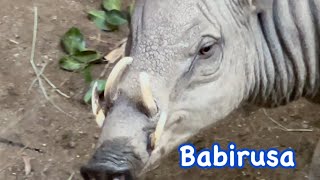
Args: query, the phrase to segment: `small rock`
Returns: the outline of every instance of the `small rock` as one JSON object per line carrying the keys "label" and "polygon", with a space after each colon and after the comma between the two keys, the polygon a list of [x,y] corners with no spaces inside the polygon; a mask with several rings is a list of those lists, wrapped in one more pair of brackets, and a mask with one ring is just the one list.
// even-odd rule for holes
{"label": "small rock", "polygon": [[51,16],[52,20],[57,20],[57,16],[52,16],[52,18]]}
{"label": "small rock", "polygon": [[280,120],[284,122],[287,122],[287,118],[283,117],[281,117]]}
{"label": "small rock", "polygon": [[71,148],[75,148],[76,147],[76,143],[74,141],[70,141],[69,144],[70,149]]}
{"label": "small rock", "polygon": [[302,128],[306,129],[310,127],[309,126],[308,124],[302,124]]}

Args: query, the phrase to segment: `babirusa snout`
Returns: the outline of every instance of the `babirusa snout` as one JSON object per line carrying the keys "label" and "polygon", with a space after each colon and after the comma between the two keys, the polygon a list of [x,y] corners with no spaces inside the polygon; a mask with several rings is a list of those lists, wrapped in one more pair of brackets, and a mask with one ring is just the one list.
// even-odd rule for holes
{"label": "babirusa snout", "polygon": [[[83,167],[81,171],[84,178],[92,177],[100,179],[121,179],[128,180],[140,172],[137,169],[141,170],[148,159],[152,150],[159,140],[165,124],[167,116],[166,112],[161,112],[157,105],[152,90],[148,73],[144,72],[139,72],[139,84],[140,88],[138,98],[131,98],[124,92],[118,93],[118,85],[126,69],[132,63],[133,58],[129,57],[125,57],[118,62],[110,74],[107,80],[104,95],[107,106],[103,107],[100,101],[97,87],[97,83],[94,84],[92,92],[92,111],[95,116],[98,126],[102,128],[102,132],[98,143],[98,147],[94,155],[87,165]],[[160,116],[159,123],[155,126],[155,122],[150,120]],[[143,107],[141,110],[141,104]]]}

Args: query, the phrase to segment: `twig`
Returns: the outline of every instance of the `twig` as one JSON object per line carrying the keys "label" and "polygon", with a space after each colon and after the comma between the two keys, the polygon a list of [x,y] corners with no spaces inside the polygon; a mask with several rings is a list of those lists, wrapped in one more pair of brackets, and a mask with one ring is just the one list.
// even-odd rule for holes
{"label": "twig", "polygon": [[19,42],[16,41],[12,39],[7,39],[8,41],[14,44],[19,45]]}
{"label": "twig", "polygon": [[264,114],[268,117],[268,119],[272,121],[274,123],[279,126],[281,130],[289,132],[313,132],[313,129],[291,129],[287,128],[278,122],[269,115],[267,113],[265,109],[263,109]]}
{"label": "twig", "polygon": [[30,62],[32,66],[34,71],[36,74],[37,81],[39,82],[39,85],[46,99],[50,99],[49,98],[43,85],[42,81],[40,77],[40,73],[39,73],[37,68],[34,62],[35,49],[37,33],[38,23],[38,11],[37,7],[34,7],[34,26],[33,31],[32,46],[31,53]]}
{"label": "twig", "polygon": [[70,96],[64,93],[53,84],[44,74],[41,74],[41,77],[52,87],[55,91],[56,92],[62,96],[69,99],[70,98],[72,98]]}
{"label": "twig", "polygon": [[[14,165],[14,163],[10,163],[8,164],[4,167],[1,169],[0,168],[0,173],[1,173],[8,168],[13,165]],[[21,155],[24,151],[25,150],[26,150],[28,146],[26,146],[19,151],[17,153],[18,156],[22,156]]]}
{"label": "twig", "polygon": [[100,78],[104,77],[109,67],[110,63],[107,63],[104,67],[104,68],[100,75]]}
{"label": "twig", "polygon": [[73,172],[68,179],[68,180],[72,180],[75,174],[75,172]]}
{"label": "twig", "polygon": [[[68,95],[64,93],[53,84],[43,73],[48,63],[45,63],[43,67],[42,68],[39,73],[42,78],[53,88],[55,92],[56,92],[62,96],[69,99],[71,97],[69,96]],[[28,90],[28,93],[30,93],[30,91],[33,87],[36,81],[38,81],[38,80],[36,77],[31,84]]]}
{"label": "twig", "polygon": [[99,44],[100,42],[104,43],[108,43],[108,42],[101,39],[101,35],[99,36],[98,34],[98,37],[94,36],[90,36],[89,39],[92,40],[96,40]]}
{"label": "twig", "polygon": [[[32,82],[29,88],[28,87],[28,92],[29,94],[34,85],[38,80],[38,77],[36,77]],[[39,73],[41,75],[42,75],[48,63],[46,62],[43,66]]]}
{"label": "twig", "polygon": [[127,37],[125,38],[124,38],[118,42],[115,46],[115,48],[117,48],[121,46],[125,43],[127,43],[128,39]]}
{"label": "twig", "polygon": [[25,174],[26,176],[30,174],[31,170],[32,170],[31,163],[32,158],[28,156],[25,154],[21,156],[23,157],[22,158],[24,163],[25,170]]}
{"label": "twig", "polygon": [[10,164],[8,164],[1,169],[0,168],[0,173],[1,173],[8,168],[14,164],[12,163]]}
{"label": "twig", "polygon": [[37,32],[38,24],[38,11],[37,7],[34,7],[34,27],[33,32],[32,45],[30,61],[31,64],[33,69],[36,74],[37,81],[39,82],[39,85],[47,101],[49,101],[55,108],[69,117],[75,120],[77,119],[75,118],[66,112],[57,105],[49,98],[47,93],[43,85],[43,83],[37,68],[34,62],[35,47],[36,43]]}

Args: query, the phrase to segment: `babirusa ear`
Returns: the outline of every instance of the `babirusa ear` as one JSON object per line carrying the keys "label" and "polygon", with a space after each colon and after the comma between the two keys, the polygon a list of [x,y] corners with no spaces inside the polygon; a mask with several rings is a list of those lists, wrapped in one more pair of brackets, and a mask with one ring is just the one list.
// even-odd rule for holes
{"label": "babirusa ear", "polygon": [[95,116],[96,120],[96,122],[100,128],[101,128],[105,119],[105,115],[103,109],[102,109],[99,101],[98,84],[99,83],[95,82],[94,86],[93,86],[91,99],[92,111]]}

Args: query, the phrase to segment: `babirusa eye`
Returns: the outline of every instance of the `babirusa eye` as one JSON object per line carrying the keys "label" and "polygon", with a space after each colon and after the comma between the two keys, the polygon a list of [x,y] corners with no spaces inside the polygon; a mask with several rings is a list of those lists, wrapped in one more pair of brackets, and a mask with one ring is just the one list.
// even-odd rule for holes
{"label": "babirusa eye", "polygon": [[199,50],[198,54],[200,57],[201,58],[205,58],[203,59],[210,57],[213,53],[213,51],[214,47],[213,49],[214,44],[213,44],[209,43],[211,44],[206,44],[202,46]]}
{"label": "babirusa eye", "polygon": [[206,46],[202,48],[201,48],[199,52],[200,55],[206,55],[209,51],[210,53],[210,51],[212,47],[213,46]]}

